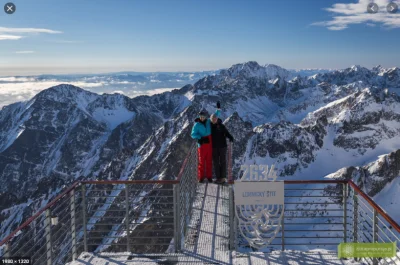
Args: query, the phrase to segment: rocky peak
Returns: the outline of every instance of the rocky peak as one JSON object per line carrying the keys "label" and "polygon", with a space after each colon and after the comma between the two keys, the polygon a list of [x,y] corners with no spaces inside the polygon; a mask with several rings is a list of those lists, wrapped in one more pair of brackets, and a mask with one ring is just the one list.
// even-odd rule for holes
{"label": "rocky peak", "polygon": [[370,70],[376,74],[378,74],[384,71],[386,69],[384,68],[380,65],[376,65],[378,66],[375,66]]}
{"label": "rocky peak", "polygon": [[85,112],[88,105],[101,97],[100,95],[87,91],[75,86],[67,84],[61,84],[42,91],[33,98],[35,106],[39,108],[45,108],[48,106],[60,106],[60,104],[71,106],[73,105]]}
{"label": "rocky peak", "polygon": [[336,179],[342,179],[349,180],[351,179],[365,191],[368,195],[372,197],[379,193],[387,184],[391,182],[396,178],[400,177],[400,150],[397,150],[386,155],[382,155],[376,160],[372,162],[362,166],[354,167],[349,167],[343,168],[333,173],[326,176],[325,178]]}
{"label": "rocky peak", "polygon": [[252,77],[261,78],[274,79],[279,77],[283,79],[287,79],[290,75],[289,71],[278,66],[273,64],[268,64],[264,66],[259,65],[256,61],[250,61],[248,62],[234,65],[227,70],[223,70],[219,73],[223,76],[227,76],[231,78],[239,78],[237,77],[248,78]]}
{"label": "rocky peak", "polygon": [[95,99],[98,95],[94,93],[88,91],[70,84],[59,84],[61,85],[54,86],[40,92],[36,97],[36,98],[45,97],[49,99],[58,100],[66,100],[77,99],[75,98],[81,95],[90,96],[94,97]]}

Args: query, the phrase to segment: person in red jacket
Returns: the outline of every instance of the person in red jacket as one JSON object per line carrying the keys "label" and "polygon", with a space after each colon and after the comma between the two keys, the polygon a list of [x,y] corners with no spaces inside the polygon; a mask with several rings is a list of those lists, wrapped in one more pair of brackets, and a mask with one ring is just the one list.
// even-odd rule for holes
{"label": "person in red jacket", "polygon": [[[197,140],[198,146],[198,181],[203,182],[207,177],[208,182],[212,182],[212,150],[211,127],[211,122],[209,118],[206,110],[202,110],[199,114],[199,117],[195,121],[195,123],[192,129],[191,136],[193,139]],[[215,113],[217,117],[220,115],[220,104],[221,103],[217,102],[217,109]]]}

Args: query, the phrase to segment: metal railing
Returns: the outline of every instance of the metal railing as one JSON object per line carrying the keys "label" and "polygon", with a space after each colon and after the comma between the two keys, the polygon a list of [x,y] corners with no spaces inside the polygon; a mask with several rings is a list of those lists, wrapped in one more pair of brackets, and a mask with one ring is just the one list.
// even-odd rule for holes
{"label": "metal railing", "polygon": [[[197,187],[197,147],[193,144],[179,172],[177,180],[150,181],[146,180],[122,181],[84,181],[75,183],[0,242],[0,257],[23,256],[32,257],[32,264],[62,264],[75,259],[83,252],[122,252],[126,251],[139,254],[152,253],[179,252],[183,247],[192,212],[192,206],[195,199]],[[279,233],[267,248],[280,250],[320,248],[336,250],[340,242],[398,242],[400,238],[400,226],[352,181],[342,180],[323,180],[321,181],[285,181],[285,207]],[[248,243],[238,232],[235,214],[234,191],[234,182],[232,174],[232,144],[228,145],[227,169],[229,190],[230,250],[253,251]],[[393,261],[400,261],[399,255],[389,260],[365,259],[367,263],[375,264]]]}
{"label": "metal railing", "polygon": [[0,242],[0,246],[4,248],[1,256],[8,257],[22,256],[31,258],[32,264],[62,264],[75,259],[83,252],[96,252],[107,251],[116,252],[127,251],[135,253],[163,253],[174,250],[171,240],[179,237],[179,231],[175,231],[176,218],[174,214],[180,211],[173,200],[179,196],[178,191],[179,181],[83,181],[73,185],[27,221],[6,238]]}
{"label": "metal railing", "polygon": [[[320,249],[337,250],[337,246],[342,242],[400,242],[400,226],[381,208],[351,180],[322,180],[320,181],[284,181],[285,189],[285,208],[279,232],[271,244],[260,251],[281,250],[301,250]],[[231,246],[237,250],[245,252],[254,250],[239,232],[236,218],[232,217],[231,227],[235,227],[231,242],[235,241],[235,245]],[[363,259],[367,264],[388,264],[392,262],[400,262],[400,256],[398,253],[395,257],[386,259]],[[234,205],[230,213],[234,215]],[[400,251],[398,247],[396,252]]]}
{"label": "metal railing", "polygon": [[176,231],[175,235],[174,242],[175,251],[180,251],[183,246],[191,216],[193,202],[195,198],[196,194],[197,182],[197,151],[196,144],[193,144],[190,149],[188,154],[182,166],[178,176],[179,185],[174,186],[174,195],[175,193],[174,202],[176,219],[175,227]]}
{"label": "metal railing", "polygon": [[0,242],[0,247],[3,247],[2,257],[30,257],[33,264],[63,264],[68,260],[76,257],[77,249],[80,243],[81,239],[77,237],[76,231],[82,230],[82,219],[77,213],[81,206],[81,200],[76,192],[76,188],[80,186],[80,182],[73,185],[58,196],[51,202],[21,225],[21,226]]}
{"label": "metal railing", "polygon": [[0,242],[0,257],[12,257],[19,256],[30,257],[32,264],[63,264],[75,259],[83,252],[93,252],[110,251],[115,252],[126,251],[140,254],[151,253],[177,252],[181,249],[190,217],[194,198],[196,194],[197,176],[196,178],[197,158],[196,147],[194,144],[190,150],[179,173],[177,180],[168,180],[154,181],[150,180],[116,181],[83,181],[75,183],[62,193]]}
{"label": "metal railing", "polygon": [[83,234],[84,238],[83,242],[85,252],[100,252],[104,251],[113,252],[121,252],[126,251],[136,253],[162,253],[167,251],[171,244],[171,241],[174,236],[174,186],[179,183],[176,181],[84,181],[82,185],[81,193],[84,198],[83,205],[83,225],[84,229]]}
{"label": "metal railing", "polygon": [[[351,242],[375,242],[386,243],[393,242],[400,243],[400,226],[379,206],[367,195],[352,181],[348,181],[349,188],[348,197],[349,210],[351,219],[350,226],[351,231],[347,239]],[[400,250],[397,245],[395,257],[392,258],[380,259],[367,258],[363,260],[372,264],[400,264]]]}

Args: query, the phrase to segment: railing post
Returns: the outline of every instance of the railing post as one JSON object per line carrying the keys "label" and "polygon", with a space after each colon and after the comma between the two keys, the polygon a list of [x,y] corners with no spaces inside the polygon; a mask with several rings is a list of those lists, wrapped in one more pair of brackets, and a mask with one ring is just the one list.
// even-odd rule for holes
{"label": "railing post", "polygon": [[72,246],[72,259],[73,261],[76,260],[77,256],[76,241],[76,220],[75,216],[76,212],[75,199],[75,191],[73,188],[70,193],[70,198],[71,204],[70,208],[71,222],[71,228]]}
{"label": "railing post", "polygon": [[281,210],[283,211],[282,215],[281,224],[281,247],[282,249],[280,250],[284,251],[285,249],[285,244],[284,229],[284,219],[285,217],[284,212],[284,208]]}
{"label": "railing post", "polygon": [[[234,249],[237,253],[238,249],[238,237],[237,233],[238,229],[238,223],[237,218],[234,218],[234,223],[233,228],[234,226],[234,233],[233,231],[235,240],[234,243],[235,247]],[[236,207],[234,210],[236,211]]]}
{"label": "railing post", "polygon": [[125,192],[126,210],[125,222],[127,233],[127,238],[126,236],[127,242],[127,252],[130,252],[130,243],[129,239],[130,229],[129,212],[129,185],[127,184],[125,184]]}
{"label": "railing post", "polygon": [[52,250],[51,223],[51,213],[50,209],[47,209],[45,213],[45,224],[46,242],[46,247],[47,265],[51,265],[52,263]]}
{"label": "railing post", "polygon": [[230,237],[230,242],[229,247],[230,245],[230,250],[233,250],[234,248],[235,237],[234,230],[235,211],[234,196],[233,189],[232,185],[229,185],[229,219]]}
{"label": "railing post", "polygon": [[181,233],[180,224],[180,212],[179,193],[180,188],[179,184],[175,184],[173,189],[174,193],[173,199],[174,209],[174,240],[175,252],[179,252],[180,251],[181,241],[180,237]]}
{"label": "railing post", "polygon": [[343,237],[345,244],[347,241],[347,185],[349,184],[345,183],[343,185],[343,229],[344,227]]}
{"label": "railing post", "polygon": [[353,242],[356,243],[358,242],[358,197],[356,192],[354,190],[353,201]]}
{"label": "railing post", "polygon": [[[373,243],[379,242],[378,241],[378,217],[377,219],[378,213],[377,211],[374,207],[373,214]],[[377,265],[378,263],[378,258],[373,258],[373,265]]]}
{"label": "railing post", "polygon": [[88,252],[87,237],[87,232],[86,215],[86,197],[85,186],[83,183],[82,188],[82,206],[83,224],[84,242],[84,251],[87,252]]}
{"label": "railing post", "polygon": [[5,248],[4,257],[7,258],[11,257],[10,253],[11,249],[11,244],[9,240],[5,245]]}
{"label": "railing post", "polygon": [[374,207],[373,214],[373,243],[378,242],[378,219],[377,217],[378,213],[376,209]]}
{"label": "railing post", "polygon": [[187,195],[189,183],[187,182],[190,180],[187,180],[182,186],[183,190],[183,194],[181,198],[183,201],[182,200],[183,208],[182,206],[183,211],[182,215],[183,221],[183,229],[184,231],[183,236],[186,236],[187,228],[187,224],[189,216],[189,214],[187,210],[188,203],[187,200]]}

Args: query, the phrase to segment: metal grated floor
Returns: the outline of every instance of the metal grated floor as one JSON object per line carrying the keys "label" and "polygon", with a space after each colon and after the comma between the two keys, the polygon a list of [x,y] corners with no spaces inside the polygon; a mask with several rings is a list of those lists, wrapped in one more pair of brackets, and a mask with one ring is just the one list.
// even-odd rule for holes
{"label": "metal grated floor", "polygon": [[270,253],[262,253],[254,252],[246,254],[229,251],[229,190],[228,186],[212,184],[199,184],[197,191],[197,196],[193,206],[193,213],[191,221],[187,231],[187,236],[185,242],[185,247],[181,253],[177,254],[167,254],[135,255],[131,253],[104,253],[98,254],[86,253],[82,253],[76,261],[69,263],[69,265],[131,265],[142,264],[146,265],[155,264],[171,265],[180,264],[194,264],[198,265],[202,264],[207,265],[213,264],[258,265],[267,265],[282,264],[297,265],[314,264],[333,265],[340,264],[344,265],[351,264],[363,264],[346,260],[339,260],[336,253],[320,251],[321,252],[278,251]]}

